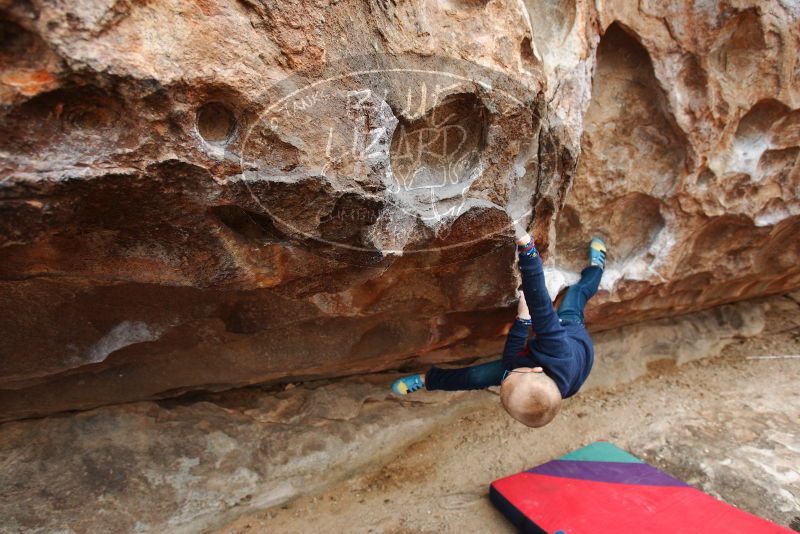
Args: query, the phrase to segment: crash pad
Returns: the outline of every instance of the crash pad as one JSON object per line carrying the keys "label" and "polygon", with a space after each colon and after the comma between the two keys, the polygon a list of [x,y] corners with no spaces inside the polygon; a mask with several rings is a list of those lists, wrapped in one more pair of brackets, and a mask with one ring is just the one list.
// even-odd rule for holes
{"label": "crash pad", "polygon": [[608,442],[596,442],[552,461],[493,482],[490,488],[490,501],[518,528],[525,533],[592,534],[644,532],[651,534],[684,532],[762,534],[787,534],[790,530],[725,503],[663,472]]}

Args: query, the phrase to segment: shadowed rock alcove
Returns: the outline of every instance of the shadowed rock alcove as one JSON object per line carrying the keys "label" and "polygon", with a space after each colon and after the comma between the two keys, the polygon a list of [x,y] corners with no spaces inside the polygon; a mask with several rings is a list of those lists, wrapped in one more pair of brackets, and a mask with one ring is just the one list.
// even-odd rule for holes
{"label": "shadowed rock alcove", "polygon": [[609,265],[624,264],[633,257],[645,255],[666,223],[661,211],[661,200],[670,194],[686,165],[685,142],[669,114],[665,97],[654,75],[652,61],[643,46],[619,24],[611,25],[603,36],[597,50],[597,65],[582,143],[583,151],[572,193],[557,223],[557,244],[561,261],[572,270],[578,271],[585,262],[585,244],[592,235],[598,235],[614,243],[614,250]]}

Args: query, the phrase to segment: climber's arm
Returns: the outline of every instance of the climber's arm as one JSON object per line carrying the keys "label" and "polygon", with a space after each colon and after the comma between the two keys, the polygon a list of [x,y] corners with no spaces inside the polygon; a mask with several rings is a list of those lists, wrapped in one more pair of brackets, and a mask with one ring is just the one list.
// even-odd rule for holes
{"label": "climber's arm", "polygon": [[[515,368],[519,362],[515,361],[515,357],[527,354],[526,342],[530,332],[531,322],[531,318],[524,294],[521,290],[518,293],[518,299],[517,316],[511,328],[508,333],[503,353],[503,362],[506,369],[510,370]],[[537,367],[537,368],[540,372],[542,368]]]}
{"label": "climber's arm", "polygon": [[506,369],[514,369],[513,359],[524,351],[527,338],[530,326],[530,321],[517,317],[507,335],[502,357],[503,363]]}

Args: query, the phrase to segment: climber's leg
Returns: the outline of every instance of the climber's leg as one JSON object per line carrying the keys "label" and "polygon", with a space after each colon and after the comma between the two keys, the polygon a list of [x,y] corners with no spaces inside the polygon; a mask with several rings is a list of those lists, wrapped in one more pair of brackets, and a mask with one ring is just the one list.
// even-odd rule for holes
{"label": "climber's leg", "polygon": [[559,307],[558,314],[562,324],[573,323],[584,324],[584,309],[587,302],[597,291],[602,277],[607,247],[599,238],[592,238],[589,249],[589,266],[582,271],[580,280],[575,284],[569,287]]}

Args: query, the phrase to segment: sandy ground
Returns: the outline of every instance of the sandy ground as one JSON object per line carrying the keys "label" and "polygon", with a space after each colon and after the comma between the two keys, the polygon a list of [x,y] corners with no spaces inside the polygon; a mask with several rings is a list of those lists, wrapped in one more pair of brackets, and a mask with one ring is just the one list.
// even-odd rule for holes
{"label": "sandy ground", "polygon": [[569,401],[555,421],[543,430],[528,429],[507,418],[498,403],[490,403],[465,418],[441,421],[440,428],[405,450],[386,465],[358,474],[318,495],[302,497],[284,505],[241,518],[217,532],[225,534],[263,532],[286,533],[332,532],[514,532],[487,499],[488,484],[495,479],[534,466],[596,440],[608,440],[716,497],[800,532],[800,358],[756,359],[752,357],[800,355],[800,332],[795,325],[783,326],[776,320],[764,335],[728,347],[720,357],[680,366],[653,366],[648,375],[622,387],[583,394]]}

